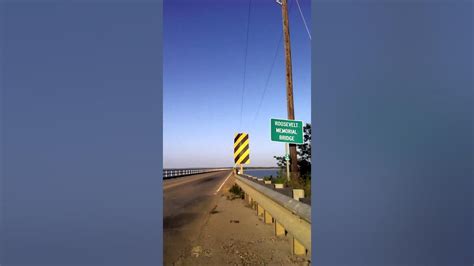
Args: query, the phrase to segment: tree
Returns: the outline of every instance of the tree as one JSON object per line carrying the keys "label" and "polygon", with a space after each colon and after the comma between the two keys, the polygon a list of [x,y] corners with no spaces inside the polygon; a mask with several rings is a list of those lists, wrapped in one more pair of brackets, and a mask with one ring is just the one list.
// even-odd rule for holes
{"label": "tree", "polygon": [[[303,127],[304,137],[304,143],[300,145],[297,145],[298,165],[300,173],[300,178],[304,180],[311,178],[311,124],[307,124]],[[283,172],[286,168],[286,162],[284,156],[273,156],[277,160],[277,164]]]}
{"label": "tree", "polygon": [[300,172],[300,176],[303,178],[311,178],[311,123],[310,125],[309,123],[305,125],[303,129],[304,133],[304,144],[298,145],[297,146],[298,160],[298,164]]}
{"label": "tree", "polygon": [[277,161],[277,166],[281,168],[285,168],[286,166],[286,162],[284,156],[274,156],[274,157]]}
{"label": "tree", "polygon": [[278,172],[278,178],[285,178],[286,180],[286,161],[284,156],[274,156],[277,162],[277,166],[280,168]]}

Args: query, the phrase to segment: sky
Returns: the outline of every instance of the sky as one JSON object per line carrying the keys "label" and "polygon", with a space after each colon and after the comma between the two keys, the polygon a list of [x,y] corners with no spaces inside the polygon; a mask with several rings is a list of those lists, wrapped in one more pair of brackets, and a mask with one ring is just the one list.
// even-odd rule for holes
{"label": "sky", "polygon": [[[272,0],[251,0],[248,34],[247,58],[245,63],[249,0],[214,1],[164,0],[163,51],[163,152],[165,168],[233,166],[233,139],[235,132],[249,132],[251,166],[276,166],[274,155],[284,155],[284,144],[270,141],[270,118],[287,118],[285,69],[283,43],[280,39],[282,34],[282,19],[281,6]],[[298,121],[311,122],[311,42],[295,1],[289,1],[289,17],[292,55],[295,116]],[[310,0],[298,0],[309,27],[311,19]],[[277,55],[264,95],[265,86],[275,55]],[[245,64],[245,86],[243,91],[244,75]]]}

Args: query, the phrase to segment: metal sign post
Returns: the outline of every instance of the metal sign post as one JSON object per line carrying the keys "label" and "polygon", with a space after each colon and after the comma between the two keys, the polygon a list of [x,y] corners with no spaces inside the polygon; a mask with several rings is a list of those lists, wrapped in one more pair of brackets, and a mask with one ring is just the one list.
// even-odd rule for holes
{"label": "metal sign post", "polygon": [[289,143],[285,143],[285,156],[286,166],[287,180],[290,181],[290,167],[289,150]]}

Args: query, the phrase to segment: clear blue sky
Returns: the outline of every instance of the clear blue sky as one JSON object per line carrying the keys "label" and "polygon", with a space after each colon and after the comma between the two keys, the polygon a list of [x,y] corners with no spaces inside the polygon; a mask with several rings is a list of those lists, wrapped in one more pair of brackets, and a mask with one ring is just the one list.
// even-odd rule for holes
{"label": "clear blue sky", "polygon": [[[248,11],[249,1],[243,0],[221,1],[210,1],[164,0],[164,75],[163,126],[164,167],[200,167],[233,166],[233,137],[236,132],[248,132],[250,137],[250,152],[251,166],[264,166],[275,165],[274,155],[283,155],[285,144],[270,142],[270,117],[286,118],[285,73],[283,41],[279,44],[278,53],[258,117],[254,120],[257,110],[282,32],[282,21],[281,6],[273,0],[253,0],[251,4],[246,76],[243,105],[242,122],[240,126]],[[311,122],[311,43],[298,10],[296,2],[290,1],[290,28],[292,51],[295,111],[296,119]],[[299,0],[303,14],[310,26],[311,16],[309,0]]]}

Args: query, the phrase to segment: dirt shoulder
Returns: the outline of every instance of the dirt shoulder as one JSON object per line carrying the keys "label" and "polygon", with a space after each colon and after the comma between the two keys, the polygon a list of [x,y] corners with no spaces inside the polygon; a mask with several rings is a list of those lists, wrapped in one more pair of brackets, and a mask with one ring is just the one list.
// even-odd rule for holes
{"label": "dirt shoulder", "polygon": [[250,208],[244,200],[240,199],[228,199],[232,196],[228,191],[231,186],[235,183],[235,179],[231,176],[222,189],[216,202],[215,206],[209,214],[206,222],[196,241],[193,242],[190,248],[186,251],[186,255],[180,257],[174,265],[308,265],[310,258],[292,255],[291,250],[291,237],[278,237],[274,236],[274,225],[264,223],[262,218],[257,216],[256,211]]}

